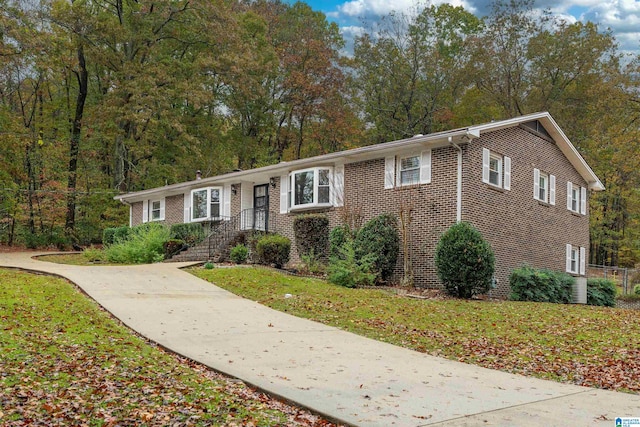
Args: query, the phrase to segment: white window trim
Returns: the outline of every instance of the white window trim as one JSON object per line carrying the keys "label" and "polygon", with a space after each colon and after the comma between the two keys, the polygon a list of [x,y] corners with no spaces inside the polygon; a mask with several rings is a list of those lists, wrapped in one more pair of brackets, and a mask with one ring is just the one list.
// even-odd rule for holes
{"label": "white window trim", "polygon": [[[483,147],[482,166],[482,182],[497,188],[502,188],[505,190],[511,190],[511,158],[507,156],[501,155]],[[491,171],[490,166],[491,159],[494,159],[498,161],[498,183],[496,184],[490,182]]]}
{"label": "white window trim", "polygon": [[[225,202],[225,195],[222,187],[214,186],[209,187],[203,187],[191,190],[190,197],[190,216],[191,222],[198,222],[223,219],[222,218],[224,214]],[[206,191],[206,217],[202,217],[194,218],[195,209],[193,209],[194,193],[202,191]],[[220,216],[215,218],[211,218],[211,190],[218,190],[220,195],[219,208]]]}
{"label": "white window trim", "polygon": [[[410,152],[395,156],[389,156],[385,157],[385,165],[384,188],[387,189],[392,189],[396,187],[414,186],[421,184],[431,184],[432,164],[432,150],[429,149],[418,152]],[[402,160],[410,157],[418,157],[419,164],[417,168],[419,172],[419,178],[417,182],[413,182],[401,183],[401,168]]]}
{"label": "white window trim", "polygon": [[[555,205],[555,199],[556,193],[555,186],[556,180],[554,175],[541,171],[534,167],[534,199],[544,203],[547,203],[551,205]],[[540,185],[539,185],[541,175],[546,177],[545,181],[546,185],[545,190],[545,197],[540,199]]]}
{"label": "white window trim", "polygon": [[[149,200],[149,208],[148,213],[149,217],[149,221],[163,221],[165,218],[165,199],[163,198],[161,199]],[[158,210],[157,208],[158,214],[158,218],[153,218],[153,214],[155,210],[156,211],[153,207],[154,203],[158,203],[159,205]]]}
{"label": "white window trim", "polygon": [[[574,246],[570,244],[566,244],[566,265],[565,271],[570,274],[575,275],[579,275],[584,276],[586,273],[586,248]],[[576,258],[575,261],[575,268],[573,268],[574,260],[574,253]]]}
{"label": "white window trim", "polygon": [[[325,166],[296,170],[290,173],[288,177],[288,182],[289,186],[287,194],[287,204],[290,211],[307,210],[307,209],[331,207],[334,196],[333,194],[335,191],[332,184],[333,168]],[[314,176],[313,185],[313,200],[311,203],[301,204],[296,204],[294,188],[295,188],[295,176],[302,173],[306,173],[309,172],[313,172]],[[325,203],[318,202],[319,190],[319,170],[328,170],[329,182],[328,186],[329,190],[329,201]],[[284,196],[281,189],[281,213],[283,205],[282,206]]]}
{"label": "white window trim", "polygon": [[[586,215],[587,189],[572,183],[571,181],[567,181],[567,209],[577,214]],[[573,200],[574,202],[573,193],[575,189],[577,197],[576,202],[576,209],[573,209]]]}

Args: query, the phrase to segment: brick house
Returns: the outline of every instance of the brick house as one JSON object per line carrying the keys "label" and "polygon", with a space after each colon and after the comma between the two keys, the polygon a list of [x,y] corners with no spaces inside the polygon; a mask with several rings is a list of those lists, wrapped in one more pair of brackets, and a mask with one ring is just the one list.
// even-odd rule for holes
{"label": "brick house", "polygon": [[[297,213],[326,212],[332,228],[340,224],[346,210],[359,212],[364,221],[383,213],[398,214],[400,207],[412,209],[409,245],[411,249],[416,285],[427,287],[440,286],[435,272],[434,253],[440,234],[457,221],[467,221],[477,227],[495,251],[497,288],[491,292],[492,296],[506,297],[509,291],[508,277],[512,269],[525,263],[535,267],[566,271],[576,276],[585,276],[589,244],[588,196],[590,191],[602,191],[604,186],[550,115],[545,112],[427,135],[417,135],[411,138],[303,159],[120,195],[115,198],[130,206],[130,226],[150,221],[162,221],[167,224],[190,222],[234,224],[237,229],[261,229],[277,227],[277,231],[293,239],[292,222]],[[395,277],[400,278],[402,262],[399,258]],[[298,260],[295,246],[290,256],[294,262]]]}

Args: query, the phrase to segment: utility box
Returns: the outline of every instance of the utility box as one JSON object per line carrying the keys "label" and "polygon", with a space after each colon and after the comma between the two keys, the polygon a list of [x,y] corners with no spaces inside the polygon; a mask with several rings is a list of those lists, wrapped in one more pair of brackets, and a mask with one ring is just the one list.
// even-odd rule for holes
{"label": "utility box", "polygon": [[579,304],[587,304],[587,277],[577,277],[574,285],[572,291],[572,303]]}

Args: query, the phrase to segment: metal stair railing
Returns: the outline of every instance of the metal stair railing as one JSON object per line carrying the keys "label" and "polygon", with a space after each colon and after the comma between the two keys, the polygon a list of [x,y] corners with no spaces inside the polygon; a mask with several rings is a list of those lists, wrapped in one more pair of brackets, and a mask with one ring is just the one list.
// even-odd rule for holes
{"label": "metal stair railing", "polygon": [[210,258],[214,256],[215,251],[222,250],[226,244],[227,244],[241,232],[246,231],[278,232],[276,222],[277,217],[275,213],[267,210],[250,208],[241,211],[237,215],[212,226],[212,230],[207,237],[208,245],[208,253]]}

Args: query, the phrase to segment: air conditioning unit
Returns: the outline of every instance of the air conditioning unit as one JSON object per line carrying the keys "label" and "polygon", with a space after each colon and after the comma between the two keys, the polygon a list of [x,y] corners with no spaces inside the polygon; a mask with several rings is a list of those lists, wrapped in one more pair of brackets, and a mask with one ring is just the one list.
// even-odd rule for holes
{"label": "air conditioning unit", "polygon": [[572,303],[579,304],[587,304],[587,277],[577,277],[574,285],[572,291]]}

